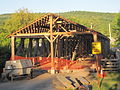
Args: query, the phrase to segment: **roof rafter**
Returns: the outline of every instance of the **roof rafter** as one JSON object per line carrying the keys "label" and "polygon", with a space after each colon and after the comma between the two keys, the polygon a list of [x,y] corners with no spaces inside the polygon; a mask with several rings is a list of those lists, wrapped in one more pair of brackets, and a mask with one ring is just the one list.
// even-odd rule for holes
{"label": "roof rafter", "polygon": [[[54,25],[53,29],[53,32],[57,32],[61,33],[61,32],[65,33],[70,32],[74,32],[74,34],[76,30],[76,34],[79,33],[77,34],[86,33],[92,33],[96,32],[98,35],[102,36],[107,39],[107,37],[101,34],[101,33],[94,30],[86,27],[82,25],[70,20],[56,14],[50,13],[47,14],[39,18],[33,22],[16,31],[7,36],[6,37],[8,38],[12,36],[23,35],[21,36],[26,35],[24,36],[31,34],[31,35],[34,34],[34,35],[37,34],[41,35],[43,34],[47,35],[49,32],[50,28],[49,19],[51,15],[53,18],[53,27]],[[61,22],[61,23],[59,22],[60,20]],[[57,23],[58,22],[60,23]]]}

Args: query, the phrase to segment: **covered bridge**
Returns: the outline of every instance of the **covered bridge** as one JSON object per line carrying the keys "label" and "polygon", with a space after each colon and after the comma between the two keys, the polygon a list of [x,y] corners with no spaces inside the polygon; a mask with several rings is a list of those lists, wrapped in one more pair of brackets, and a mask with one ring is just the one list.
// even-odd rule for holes
{"label": "covered bridge", "polygon": [[[109,39],[101,33],[94,30],[86,27],[80,24],[74,22],[58,15],[49,13],[51,14],[47,14],[38,19],[26,26],[14,32],[7,36],[9,38],[11,38],[11,60],[15,60],[15,55],[19,56],[30,57],[50,57],[51,59],[52,65],[53,67],[55,63],[54,60],[56,58],[63,58],[69,60],[79,60],[82,58],[92,57],[92,42],[98,41],[102,42],[102,54],[103,58],[106,58],[109,52]],[[16,44],[16,40],[19,38],[20,41],[19,44]]]}

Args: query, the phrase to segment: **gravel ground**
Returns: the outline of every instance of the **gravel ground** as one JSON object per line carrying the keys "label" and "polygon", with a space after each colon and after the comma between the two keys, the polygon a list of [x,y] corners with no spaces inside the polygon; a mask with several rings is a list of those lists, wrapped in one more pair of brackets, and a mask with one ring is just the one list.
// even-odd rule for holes
{"label": "gravel ground", "polygon": [[54,79],[54,75],[48,74],[50,73],[44,73],[46,74],[42,74],[32,79],[28,80],[24,78],[25,79],[16,80],[12,81],[8,81],[0,82],[0,90],[55,90],[54,85],[53,87],[52,80]]}

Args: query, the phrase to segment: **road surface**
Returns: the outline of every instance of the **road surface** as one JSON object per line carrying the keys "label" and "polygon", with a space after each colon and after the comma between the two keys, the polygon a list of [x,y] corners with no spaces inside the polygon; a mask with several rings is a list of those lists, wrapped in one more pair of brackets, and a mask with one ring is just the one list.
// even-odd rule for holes
{"label": "road surface", "polygon": [[19,80],[9,81],[0,82],[0,90],[55,90],[55,88],[53,84],[52,85],[52,80],[53,80],[55,76],[53,75],[48,74],[50,73],[47,73],[40,75],[36,77],[33,79],[28,80],[26,79]]}

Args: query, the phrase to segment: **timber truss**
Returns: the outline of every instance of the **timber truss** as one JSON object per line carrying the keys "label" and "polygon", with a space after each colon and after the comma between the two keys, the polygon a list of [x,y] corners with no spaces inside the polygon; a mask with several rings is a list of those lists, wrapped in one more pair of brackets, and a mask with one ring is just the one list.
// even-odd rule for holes
{"label": "timber truss", "polygon": [[[50,25],[52,22],[52,30],[53,34],[52,35],[56,36],[60,35],[64,35],[79,34],[85,34],[96,33],[107,39],[108,39],[107,37],[98,32],[84,26],[79,24],[67,19],[62,17],[55,14],[47,14],[42,17],[38,19],[26,26],[7,36],[8,37],[10,37],[14,35],[16,37],[28,37],[32,36],[35,37],[43,35],[46,37],[50,36]],[[50,19],[51,19],[53,20],[51,21]],[[53,17],[51,18],[49,17]]]}
{"label": "timber truss", "polygon": [[[25,51],[21,49],[25,49],[24,44],[24,40],[27,38],[29,38],[28,49],[26,52],[27,52],[27,57],[35,57],[39,56],[44,57],[51,57],[51,60],[54,67],[54,57],[63,58],[71,60],[76,60],[83,57],[89,57],[89,56],[92,52],[92,42],[97,41],[101,41],[102,43],[102,54],[105,58],[107,56],[109,49],[109,39],[105,36],[99,32],[96,31],[79,24],[67,19],[55,14],[47,14],[42,17],[38,19],[26,26],[14,32],[7,36],[9,39],[11,36],[11,52],[12,60],[14,60],[14,56],[17,54],[18,56],[21,51],[22,55]],[[17,52],[15,49],[15,38],[21,38],[20,44],[17,48]],[[33,45],[33,39],[36,41],[35,45]],[[34,47],[34,51],[33,49]]]}

